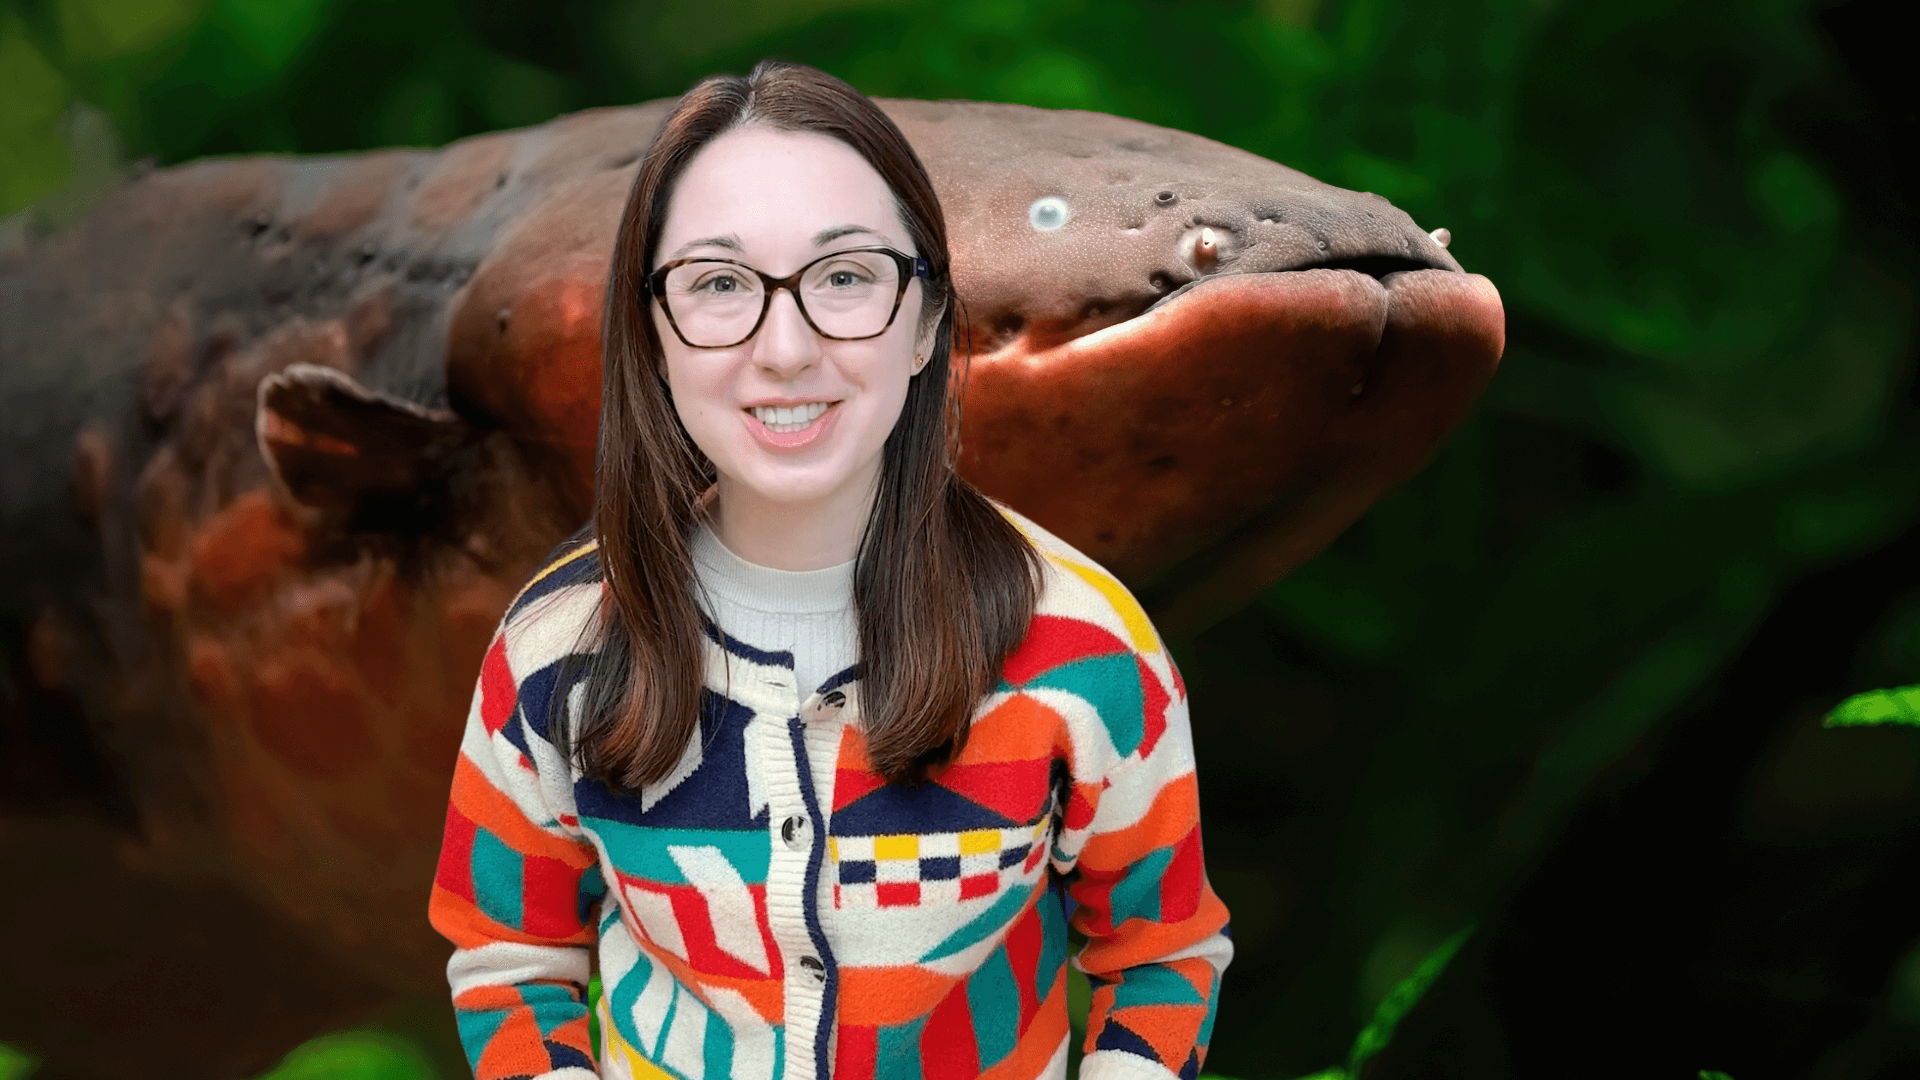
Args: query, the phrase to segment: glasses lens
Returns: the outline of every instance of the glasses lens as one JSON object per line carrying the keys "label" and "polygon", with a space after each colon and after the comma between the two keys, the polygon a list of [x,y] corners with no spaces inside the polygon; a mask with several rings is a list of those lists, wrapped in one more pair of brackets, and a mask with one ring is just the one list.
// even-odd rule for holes
{"label": "glasses lens", "polygon": [[900,274],[898,264],[884,252],[856,251],[830,255],[806,267],[800,286],[806,311],[821,332],[836,338],[862,338],[879,334],[886,328],[897,297]]}
{"label": "glasses lens", "polygon": [[757,277],[742,267],[724,262],[690,262],[667,271],[664,298],[681,333],[691,345],[713,347],[732,345],[744,339],[753,329],[760,316],[763,304],[763,285]]}

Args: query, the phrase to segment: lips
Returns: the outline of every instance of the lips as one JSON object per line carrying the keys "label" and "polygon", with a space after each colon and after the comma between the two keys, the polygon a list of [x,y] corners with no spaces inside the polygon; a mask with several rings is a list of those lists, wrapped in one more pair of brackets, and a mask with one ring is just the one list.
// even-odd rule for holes
{"label": "lips", "polygon": [[816,402],[787,405],[762,405],[750,406],[743,410],[746,426],[757,442],[769,449],[787,451],[800,449],[826,436],[836,424],[840,414],[839,402]]}
{"label": "lips", "polygon": [[[1319,269],[1227,275],[1198,281],[1143,315],[1058,345],[1036,348],[1023,338],[972,361],[960,469],[986,492],[1023,510],[1140,588],[1158,623],[1171,634],[1207,623],[1230,595],[1242,598],[1318,551],[1389,488],[1417,472],[1484,387],[1503,352],[1504,320],[1498,294],[1484,277],[1446,270],[1410,270],[1374,277],[1352,269]],[[1062,444],[1074,447],[1072,483],[1062,483],[1059,456],[1037,451]]]}

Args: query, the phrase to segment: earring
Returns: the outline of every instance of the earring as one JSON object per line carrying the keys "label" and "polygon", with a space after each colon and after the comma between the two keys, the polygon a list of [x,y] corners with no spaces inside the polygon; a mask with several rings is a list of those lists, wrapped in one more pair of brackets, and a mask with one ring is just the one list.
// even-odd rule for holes
{"label": "earring", "polygon": [[924,355],[917,355],[915,359],[913,371],[916,375],[925,365],[928,358]]}

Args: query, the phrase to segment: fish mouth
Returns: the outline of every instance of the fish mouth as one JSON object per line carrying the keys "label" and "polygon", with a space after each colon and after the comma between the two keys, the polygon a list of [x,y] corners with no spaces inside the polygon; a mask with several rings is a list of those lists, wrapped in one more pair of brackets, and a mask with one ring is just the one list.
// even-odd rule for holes
{"label": "fish mouth", "polygon": [[[1322,548],[1388,489],[1417,472],[1483,389],[1504,351],[1504,315],[1498,293],[1486,277],[1394,258],[1362,258],[1295,269],[1209,275],[1184,286],[1137,316],[1041,349],[1007,348],[973,359],[963,433],[961,470],[985,491],[1019,507],[1132,583],[1170,634],[1202,627]],[[1073,449],[1074,484],[1062,485],[1054,457],[1031,452],[1040,438]]]}
{"label": "fish mouth", "polygon": [[1216,272],[1200,276],[1179,286],[1151,304],[1139,314],[1144,315],[1176,302],[1207,283],[1229,278],[1269,274],[1300,273],[1315,270],[1349,270],[1383,281],[1392,274],[1423,270],[1436,270],[1456,272],[1453,267],[1413,257],[1385,255],[1365,255],[1323,260],[1295,267],[1278,267],[1269,269]]}

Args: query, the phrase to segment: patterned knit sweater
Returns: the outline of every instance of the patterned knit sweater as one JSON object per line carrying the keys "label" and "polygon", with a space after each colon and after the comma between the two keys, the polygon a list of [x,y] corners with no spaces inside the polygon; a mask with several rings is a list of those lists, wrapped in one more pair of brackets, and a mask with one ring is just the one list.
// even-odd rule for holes
{"label": "patterned knit sweater", "polygon": [[[919,787],[885,784],[864,757],[857,667],[810,689],[795,686],[792,653],[767,651],[709,627],[700,729],[671,775],[628,798],[579,775],[548,740],[549,716],[572,716],[580,687],[562,682],[602,597],[594,544],[562,550],[511,606],[483,664],[456,771],[429,916],[456,948],[448,969],[462,1038],[479,1080],[522,1076],[766,1080],[947,1080],[1063,1076],[1069,1032],[1065,990],[1069,924],[1088,941],[1072,960],[1094,986],[1081,1073],[1086,1080],[1195,1078],[1211,1031],[1221,973],[1231,956],[1226,911],[1205,880],[1185,690],[1161,641],[1125,587],[1063,542],[1009,511],[1046,559],[1041,598],[1027,638],[1007,660],[999,686],[979,703],[963,753]],[[585,988],[595,959],[602,979],[599,1061],[590,1051]]]}

